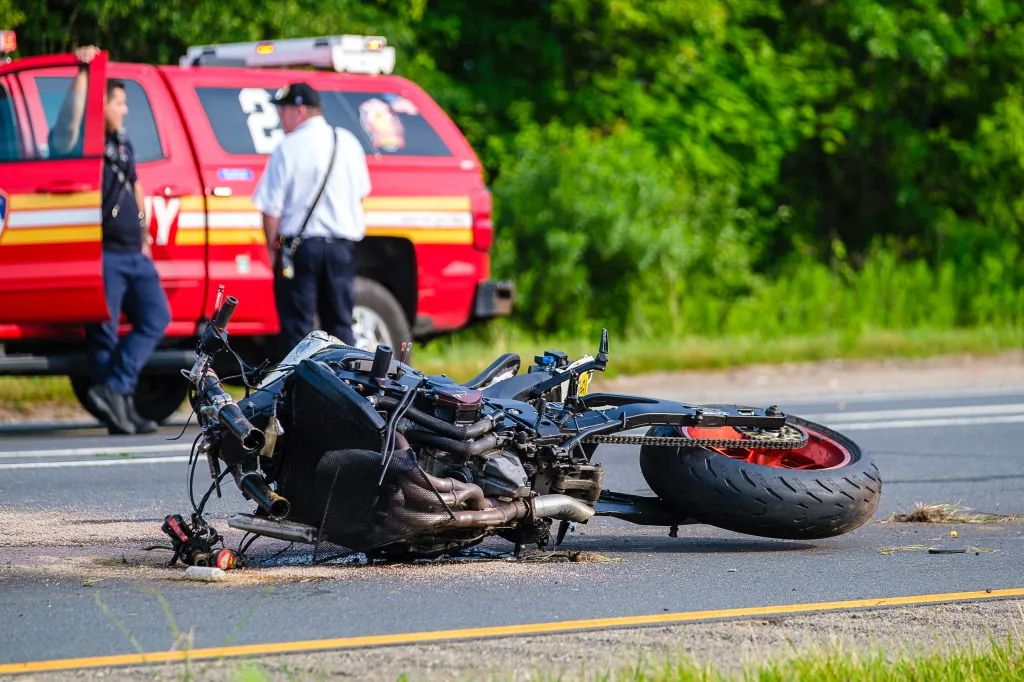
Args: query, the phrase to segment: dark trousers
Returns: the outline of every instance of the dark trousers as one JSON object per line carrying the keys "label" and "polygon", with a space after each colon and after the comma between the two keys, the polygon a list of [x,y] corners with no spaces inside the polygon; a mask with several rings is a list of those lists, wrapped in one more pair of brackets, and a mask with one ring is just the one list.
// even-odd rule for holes
{"label": "dark trousers", "polygon": [[281,328],[282,357],[314,329],[315,315],[319,315],[320,329],[350,345],[354,345],[353,324],[353,309],[355,298],[355,242],[343,239],[308,238],[302,241],[295,254],[293,263],[294,277],[288,280],[281,276],[280,259],[275,272],[275,295]]}
{"label": "dark trousers", "polygon": [[[93,384],[106,384],[116,391],[126,395],[134,393],[140,372],[164,334],[170,321],[170,310],[153,261],[141,253],[110,252],[105,250],[102,255],[103,276],[106,299],[111,321],[85,327],[85,342]],[[118,337],[118,326],[122,311],[132,326],[130,333],[123,338]]]}

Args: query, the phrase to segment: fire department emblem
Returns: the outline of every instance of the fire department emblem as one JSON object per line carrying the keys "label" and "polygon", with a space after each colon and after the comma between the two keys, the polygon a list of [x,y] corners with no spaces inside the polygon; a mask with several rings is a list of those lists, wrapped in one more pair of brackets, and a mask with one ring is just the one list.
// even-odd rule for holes
{"label": "fire department emblem", "polygon": [[401,121],[387,103],[377,98],[370,98],[360,105],[360,123],[375,147],[390,152],[395,152],[405,146],[405,134],[404,127]]}
{"label": "fire department emblem", "polygon": [[10,198],[8,194],[1,189],[0,190],[0,238],[3,234],[7,225],[7,220],[9,212]]}

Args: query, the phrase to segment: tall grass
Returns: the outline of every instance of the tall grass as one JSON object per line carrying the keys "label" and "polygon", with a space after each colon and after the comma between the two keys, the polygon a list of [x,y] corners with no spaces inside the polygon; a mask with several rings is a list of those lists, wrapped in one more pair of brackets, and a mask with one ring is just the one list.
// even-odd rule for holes
{"label": "tall grass", "polygon": [[1024,650],[1019,643],[1008,637],[1005,642],[991,641],[988,645],[914,651],[891,654],[878,647],[865,650],[849,649],[836,645],[815,647],[810,650],[770,656],[759,662],[748,662],[731,671],[713,663],[698,664],[688,657],[669,658],[659,661],[641,658],[633,665],[616,669],[567,675],[553,675],[549,672],[537,672],[529,679],[546,682],[585,679],[606,682],[1018,682],[1024,678]]}

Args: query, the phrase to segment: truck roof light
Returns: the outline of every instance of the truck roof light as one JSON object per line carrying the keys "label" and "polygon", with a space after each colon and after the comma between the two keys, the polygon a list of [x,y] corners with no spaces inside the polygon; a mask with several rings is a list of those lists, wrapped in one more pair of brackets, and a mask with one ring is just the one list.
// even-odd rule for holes
{"label": "truck roof light", "polygon": [[14,31],[6,30],[0,30],[0,53],[7,53],[14,52],[17,48],[16,35]]}
{"label": "truck roof light", "polygon": [[395,49],[387,46],[386,38],[378,36],[346,35],[196,46],[190,46],[179,62],[182,68],[197,66],[284,67],[310,66],[342,72],[376,75],[393,73],[395,61]]}

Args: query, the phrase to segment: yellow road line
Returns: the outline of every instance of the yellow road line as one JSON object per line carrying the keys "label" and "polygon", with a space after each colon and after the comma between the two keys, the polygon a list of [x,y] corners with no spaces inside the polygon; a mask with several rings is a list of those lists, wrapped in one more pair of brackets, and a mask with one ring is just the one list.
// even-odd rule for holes
{"label": "yellow road line", "polygon": [[695,621],[799,614],[867,608],[925,605],[945,602],[1024,597],[1024,588],[829,602],[715,610],[620,617],[409,633],[205,648],[188,651],[183,650],[0,664],[0,674],[35,673],[74,669],[173,662],[245,656],[299,653],[327,650],[390,645],[433,643],[443,641],[544,634],[595,629],[677,624]]}

